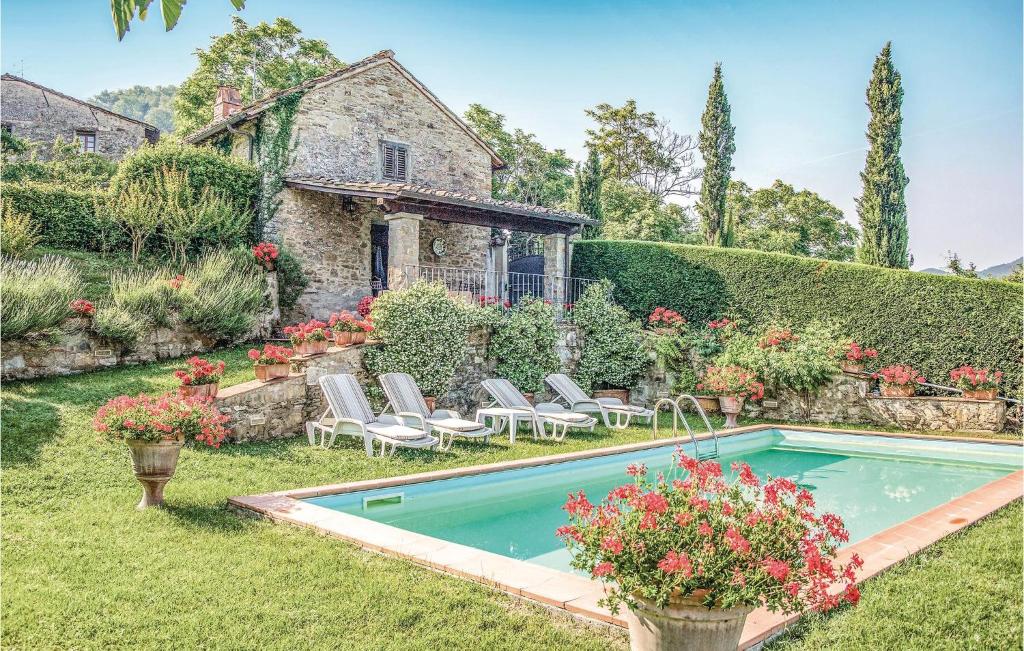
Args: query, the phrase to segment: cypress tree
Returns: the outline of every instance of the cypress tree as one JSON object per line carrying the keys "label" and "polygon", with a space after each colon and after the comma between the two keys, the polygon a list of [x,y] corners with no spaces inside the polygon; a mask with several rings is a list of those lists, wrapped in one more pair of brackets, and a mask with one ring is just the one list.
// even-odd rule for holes
{"label": "cypress tree", "polygon": [[[591,149],[586,162],[582,167],[577,166],[574,182],[575,184],[576,212],[590,217],[600,222],[602,218],[601,205],[601,188],[603,179],[600,160],[597,152]],[[583,235],[584,239],[594,239],[600,235],[600,226],[586,226]]]}
{"label": "cypress tree", "polygon": [[701,194],[697,209],[701,217],[705,242],[709,245],[720,246],[729,245],[726,218],[726,196],[732,167],[731,163],[735,148],[735,128],[731,122],[731,111],[724,88],[720,63],[716,63],[713,78],[709,87],[707,103],[701,120],[702,126],[699,136],[699,147],[704,164]]}
{"label": "cypress tree", "polygon": [[867,89],[867,104],[871,113],[866,134],[869,144],[864,170],[861,174],[863,189],[861,197],[856,200],[861,229],[861,244],[858,250],[858,261],[872,265],[894,268],[909,268],[907,214],[904,191],[909,182],[900,157],[902,116],[901,111],[903,92],[900,75],[893,65],[891,55],[891,43],[887,43],[874,62],[872,77]]}

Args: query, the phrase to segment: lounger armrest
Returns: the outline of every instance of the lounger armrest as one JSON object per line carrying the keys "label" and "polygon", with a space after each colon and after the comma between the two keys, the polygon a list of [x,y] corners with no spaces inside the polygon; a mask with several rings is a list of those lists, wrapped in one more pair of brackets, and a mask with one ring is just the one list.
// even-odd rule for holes
{"label": "lounger armrest", "polygon": [[578,407],[595,407],[599,410],[602,406],[602,403],[596,399],[584,399],[582,400],[574,401],[569,407],[569,411],[576,411]]}
{"label": "lounger armrest", "polygon": [[605,406],[628,406],[621,399],[612,397],[605,397],[594,400],[599,404]]}
{"label": "lounger armrest", "polygon": [[365,423],[355,419],[349,418],[336,418],[334,424],[333,431],[337,434],[347,433],[349,431],[355,431],[365,437],[366,435],[366,430]]}
{"label": "lounger armrest", "polygon": [[397,418],[400,422],[399,424],[429,432],[429,428],[426,423],[424,418],[421,414],[413,412],[397,412]]}

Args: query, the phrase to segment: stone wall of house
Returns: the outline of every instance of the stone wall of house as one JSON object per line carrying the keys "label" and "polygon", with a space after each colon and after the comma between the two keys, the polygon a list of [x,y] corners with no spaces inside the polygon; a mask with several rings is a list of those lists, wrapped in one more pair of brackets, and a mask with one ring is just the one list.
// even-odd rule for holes
{"label": "stone wall of house", "polygon": [[409,146],[409,183],[419,185],[489,195],[491,190],[491,165],[489,153],[394,67],[386,62],[359,74],[308,92],[301,101],[295,120],[294,135],[298,142],[288,174],[322,176],[331,178],[364,181],[382,180],[380,154],[382,140]]}
{"label": "stone wall of house", "polygon": [[[423,219],[419,226],[419,237],[420,241],[419,264],[478,270],[485,270],[487,266],[487,257],[490,244],[490,228],[464,224]],[[443,238],[446,245],[446,253],[442,256],[436,255],[431,247],[435,238]]]}
{"label": "stone wall of house", "polygon": [[2,379],[6,381],[75,374],[105,368],[156,361],[209,350],[215,345],[214,341],[188,328],[160,328],[147,334],[132,348],[111,345],[86,329],[87,322],[79,319],[73,319],[66,324],[68,331],[55,342],[39,341],[20,341],[4,342],[2,349]]}
{"label": "stone wall of house", "polygon": [[[145,125],[55,92],[48,91],[19,79],[5,75],[2,81],[2,91],[0,95],[0,118],[5,126],[9,126],[13,134],[28,141],[41,143],[37,156],[44,161],[50,158],[50,147],[58,136],[68,142],[76,142],[76,131],[90,131],[96,134],[96,152],[117,161],[147,141]],[[154,129],[154,137],[160,133]]]}

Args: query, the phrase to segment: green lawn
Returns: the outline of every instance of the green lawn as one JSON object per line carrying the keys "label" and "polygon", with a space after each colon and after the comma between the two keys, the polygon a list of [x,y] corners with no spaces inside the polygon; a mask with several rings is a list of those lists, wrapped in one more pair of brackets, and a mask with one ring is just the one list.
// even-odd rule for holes
{"label": "green lawn", "polygon": [[[304,437],[270,443],[183,451],[177,475],[167,488],[168,508],[134,511],[141,489],[132,477],[125,447],[96,441],[89,422],[95,409],[113,394],[172,389],[172,362],[3,386],[1,457],[2,469],[2,647],[14,649],[85,648],[180,648],[585,649],[626,648],[622,632],[586,625],[460,579],[445,576],[300,529],[236,516],[224,508],[228,496],[393,475],[648,440],[649,430],[634,429],[571,437],[561,444],[537,444],[523,437],[515,446],[459,444],[448,454],[401,452],[393,459],[366,459],[359,444],[348,440],[332,451],[309,448]],[[1019,588],[1020,536],[1014,542],[988,545],[977,584],[963,573],[932,568],[927,561],[909,563],[865,588],[865,602],[878,629],[924,628],[913,643],[980,647],[1019,627],[1020,590],[1004,591],[1000,576]],[[927,623],[907,622],[908,614],[921,618],[913,603],[876,605],[875,586],[902,578],[905,601],[929,592],[951,599],[970,595],[975,584],[993,592],[990,600],[961,599],[951,617],[980,624],[929,630]],[[857,639],[865,617],[859,609],[811,624],[805,631],[807,645],[829,646],[821,639]],[[1020,526],[1020,508],[1016,507],[970,531],[962,540],[998,541]],[[251,370],[242,348],[211,356],[228,361],[227,385],[251,379]],[[980,563],[970,543],[944,546],[948,567]]]}

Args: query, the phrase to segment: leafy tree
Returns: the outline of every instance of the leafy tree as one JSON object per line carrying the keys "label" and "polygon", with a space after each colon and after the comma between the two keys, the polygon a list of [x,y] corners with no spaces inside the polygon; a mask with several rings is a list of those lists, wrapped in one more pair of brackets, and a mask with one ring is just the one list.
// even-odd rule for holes
{"label": "leafy tree", "polygon": [[[137,18],[144,21],[147,17],[148,9],[153,0],[111,0],[110,4],[113,22],[118,40],[122,40],[125,34],[129,31],[131,21]],[[183,7],[187,0],[161,0],[160,4],[162,16],[166,31],[172,30],[178,22]],[[244,8],[245,0],[229,0],[236,11]]]}
{"label": "leafy tree", "polygon": [[905,189],[909,181],[900,158],[903,90],[900,75],[893,65],[891,54],[891,43],[887,43],[875,61],[871,80],[867,89],[867,104],[871,113],[867,134],[869,145],[865,166],[861,176],[863,187],[862,196],[856,200],[862,235],[857,257],[861,263],[893,268],[909,268],[908,237]]}
{"label": "leafy tree", "polygon": [[663,202],[660,198],[633,184],[609,178],[603,183],[601,197],[602,231],[601,236],[606,239],[682,242],[693,243],[693,223],[685,209],[678,205]]}
{"label": "leafy tree", "polygon": [[814,192],[807,190],[796,191],[792,186],[777,179],[770,188],[753,190],[744,181],[730,181],[726,198],[726,211],[732,245],[743,248],[846,261],[853,259],[857,233],[853,226],[843,221],[843,214],[840,209]]}
{"label": "leafy tree", "polygon": [[[600,222],[602,218],[601,199],[601,191],[603,180],[599,156],[595,151],[591,150],[584,165],[577,165],[574,180],[573,194],[574,202],[573,206],[574,210]],[[583,235],[585,239],[591,239],[598,236],[600,232],[600,227],[586,226]]]}
{"label": "leafy tree", "polygon": [[727,245],[730,238],[726,215],[726,198],[732,166],[732,157],[735,151],[735,129],[731,122],[731,109],[725,92],[720,63],[715,65],[713,78],[709,88],[706,108],[702,116],[702,127],[699,137],[699,148],[704,161],[703,180],[700,197],[697,207],[702,219],[702,227],[706,244],[717,246]]}
{"label": "leafy tree", "polygon": [[331,53],[325,41],[302,38],[300,29],[288,19],[277,17],[271,25],[263,21],[252,28],[238,16],[232,18],[233,28],[231,32],[214,38],[208,50],[197,49],[195,53],[199,62],[195,71],[182,83],[174,100],[174,125],[177,132],[183,135],[190,134],[210,122],[218,85],[229,85],[239,89],[243,103],[248,103],[274,91],[284,89],[343,66],[342,62]]}
{"label": "leafy tree", "polygon": [[694,151],[696,147],[691,136],[674,133],[667,121],[658,119],[653,112],[638,112],[635,100],[630,99],[621,108],[604,103],[584,112],[597,123],[597,129],[587,129],[587,146],[602,158],[604,177],[632,183],[663,200],[672,195],[692,195],[691,183],[700,177],[702,171],[694,166]]}
{"label": "leafy tree", "polygon": [[537,140],[535,135],[519,129],[509,132],[505,127],[505,116],[488,109],[479,104],[471,104],[464,115],[465,121],[500,155],[507,167],[493,172],[492,194],[495,198],[549,207],[557,207],[566,203],[573,184],[573,178],[570,172],[574,163],[562,149],[548,150]]}
{"label": "leafy tree", "polygon": [[157,86],[148,86],[136,85],[129,88],[117,90],[105,90],[88,100],[112,111],[152,124],[165,133],[173,132],[173,101],[178,89],[175,85]]}
{"label": "leafy tree", "polygon": [[1018,263],[1012,270],[1008,276],[1006,276],[1003,280],[1010,282],[1020,283],[1024,283],[1024,265]]}
{"label": "leafy tree", "polygon": [[961,260],[957,253],[949,251],[947,255],[947,270],[952,274],[960,277],[973,278],[979,278],[976,266],[972,261],[965,265]]}

